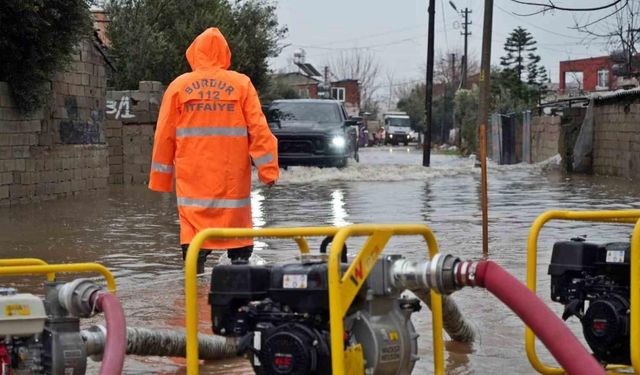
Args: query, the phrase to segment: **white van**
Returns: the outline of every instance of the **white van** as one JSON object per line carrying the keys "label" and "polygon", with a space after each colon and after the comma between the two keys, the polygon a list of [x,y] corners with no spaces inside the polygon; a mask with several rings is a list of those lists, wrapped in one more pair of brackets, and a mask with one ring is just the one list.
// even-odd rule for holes
{"label": "white van", "polygon": [[383,114],[385,137],[384,143],[395,145],[401,143],[407,146],[410,140],[411,124],[410,117],[404,112],[387,112]]}

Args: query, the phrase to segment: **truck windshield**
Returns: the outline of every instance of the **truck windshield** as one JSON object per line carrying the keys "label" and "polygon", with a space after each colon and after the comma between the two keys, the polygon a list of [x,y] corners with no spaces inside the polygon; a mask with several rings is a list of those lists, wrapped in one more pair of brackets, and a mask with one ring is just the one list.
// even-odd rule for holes
{"label": "truck windshield", "polygon": [[278,102],[273,104],[268,108],[267,115],[268,122],[289,121],[298,121],[324,123],[336,123],[342,121],[340,115],[339,106],[333,103],[301,102],[297,103],[289,102]]}
{"label": "truck windshield", "polygon": [[391,126],[406,127],[410,127],[410,119],[408,118],[396,118],[390,117],[392,118],[388,118],[390,127]]}

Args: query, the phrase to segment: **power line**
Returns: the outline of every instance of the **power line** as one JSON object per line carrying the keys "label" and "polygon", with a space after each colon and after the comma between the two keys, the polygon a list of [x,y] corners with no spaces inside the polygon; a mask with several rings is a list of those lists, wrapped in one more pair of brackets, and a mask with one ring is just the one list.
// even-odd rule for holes
{"label": "power line", "polygon": [[517,19],[521,22],[526,24],[532,27],[546,32],[554,35],[559,36],[570,39],[582,40],[585,38],[579,37],[575,37],[562,34],[545,28],[539,26],[533,23],[526,21],[523,19],[517,16],[510,11],[507,10],[496,4],[495,7],[502,11],[504,13],[514,18],[518,17]]}
{"label": "power line", "polygon": [[447,51],[449,50],[449,46],[447,32],[447,26],[445,17],[445,13],[444,0],[441,0],[441,4],[442,12],[441,10],[442,15],[442,19],[444,32],[445,42],[445,46]]}
{"label": "power line", "polygon": [[543,3],[535,3],[519,0],[510,0],[513,2],[524,5],[535,6],[543,7],[545,11],[546,10],[555,9],[553,10],[572,11],[596,11],[606,9],[614,6],[619,3],[624,0],[616,0],[611,3],[604,5],[596,7],[586,8],[571,8],[558,6],[550,2],[549,4]]}
{"label": "power line", "polygon": [[[324,46],[336,44],[340,44],[364,39],[368,39],[384,35],[387,35],[404,31],[411,30],[424,27],[424,25],[416,25],[414,26],[401,28],[397,29],[393,29],[378,33],[365,35],[347,39],[340,39],[321,43],[317,44],[309,45],[309,48],[326,49],[322,47]],[[341,47],[331,47],[327,49],[339,48]]]}

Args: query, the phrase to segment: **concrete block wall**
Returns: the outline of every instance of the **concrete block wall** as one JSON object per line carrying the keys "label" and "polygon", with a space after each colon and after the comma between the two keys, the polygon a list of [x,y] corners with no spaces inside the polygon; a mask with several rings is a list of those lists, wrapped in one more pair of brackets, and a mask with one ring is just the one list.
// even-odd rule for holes
{"label": "concrete block wall", "polygon": [[67,196],[84,191],[106,189],[108,180],[108,153],[103,130],[106,79],[104,61],[92,42],[87,42],[79,47],[67,70],[56,75],[50,85],[51,95],[47,104],[40,110],[28,116],[17,112],[8,84],[0,82],[0,206],[5,206],[35,202]]}
{"label": "concrete block wall", "polygon": [[80,45],[70,64],[65,72],[58,73],[52,81],[52,96],[49,106],[50,113],[45,115],[39,141],[39,145],[82,144],[105,144],[103,124],[105,115],[105,99],[106,81],[105,62],[103,57],[92,42],[87,41]]}
{"label": "concrete block wall", "polygon": [[594,108],[594,120],[595,128],[594,135],[593,166],[594,174],[616,176],[634,179],[640,178],[640,99],[636,99],[631,102],[609,102],[602,104],[597,104]]}
{"label": "concrete block wall", "polygon": [[531,154],[533,163],[543,161],[558,154],[560,149],[561,135],[561,116],[532,116],[531,131]]}
{"label": "concrete block wall", "polygon": [[148,184],[155,126],[164,89],[160,82],[142,81],[139,85],[139,89],[134,91],[107,91],[107,119],[106,126],[107,142],[109,146],[109,165],[110,171],[109,182],[117,184]]}

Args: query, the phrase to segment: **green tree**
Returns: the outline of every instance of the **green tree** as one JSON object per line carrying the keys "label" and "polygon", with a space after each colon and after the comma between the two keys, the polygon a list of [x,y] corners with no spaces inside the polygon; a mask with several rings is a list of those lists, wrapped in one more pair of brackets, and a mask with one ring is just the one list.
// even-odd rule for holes
{"label": "green tree", "polygon": [[528,83],[534,83],[537,77],[538,71],[538,65],[541,58],[535,52],[537,49],[536,45],[537,43],[531,34],[524,28],[519,26],[513,30],[505,42],[504,47],[506,55],[501,58],[501,64],[505,69],[512,70],[517,78],[521,81],[526,68]]}
{"label": "green tree", "polygon": [[399,90],[398,94],[399,98],[397,105],[398,109],[405,112],[410,116],[413,130],[423,132],[425,121],[425,105],[426,87],[424,83],[419,83],[405,90]]}
{"label": "green tree", "polygon": [[274,100],[281,99],[296,99],[301,97],[296,90],[285,82],[271,76],[267,84],[265,89],[261,92],[260,99],[263,104],[268,103]]}
{"label": "green tree", "polygon": [[537,49],[535,38],[525,29],[519,26],[511,32],[504,45],[506,55],[500,58],[502,69],[493,67],[491,75],[493,106],[494,110],[504,113],[521,111],[529,108],[537,103],[544,91],[549,80],[546,70],[540,63],[541,57],[535,53]]}
{"label": "green tree", "polygon": [[141,80],[157,80],[167,84],[177,76],[190,70],[185,57],[185,51],[195,37],[208,27],[218,27],[228,40],[232,54],[232,63],[231,68],[248,75],[259,90],[265,88],[268,81],[268,71],[267,58],[276,56],[280,49],[278,44],[287,32],[286,28],[279,26],[275,12],[275,6],[267,0],[251,0],[230,2],[226,0],[111,0],[106,8],[111,21],[107,31],[112,44],[110,51],[117,69],[110,83],[113,87],[135,89]]}
{"label": "green tree", "polygon": [[455,93],[454,102],[454,111],[457,124],[458,123],[461,130],[462,144],[462,152],[466,154],[477,152],[477,117],[479,97],[479,91],[477,86],[470,90],[464,89],[459,90]]}
{"label": "green tree", "polygon": [[0,6],[0,81],[6,81],[11,88],[16,105],[21,112],[28,113],[40,108],[49,96],[49,82],[55,73],[63,67],[80,41],[90,35],[91,25],[87,2],[83,0],[2,0]]}

